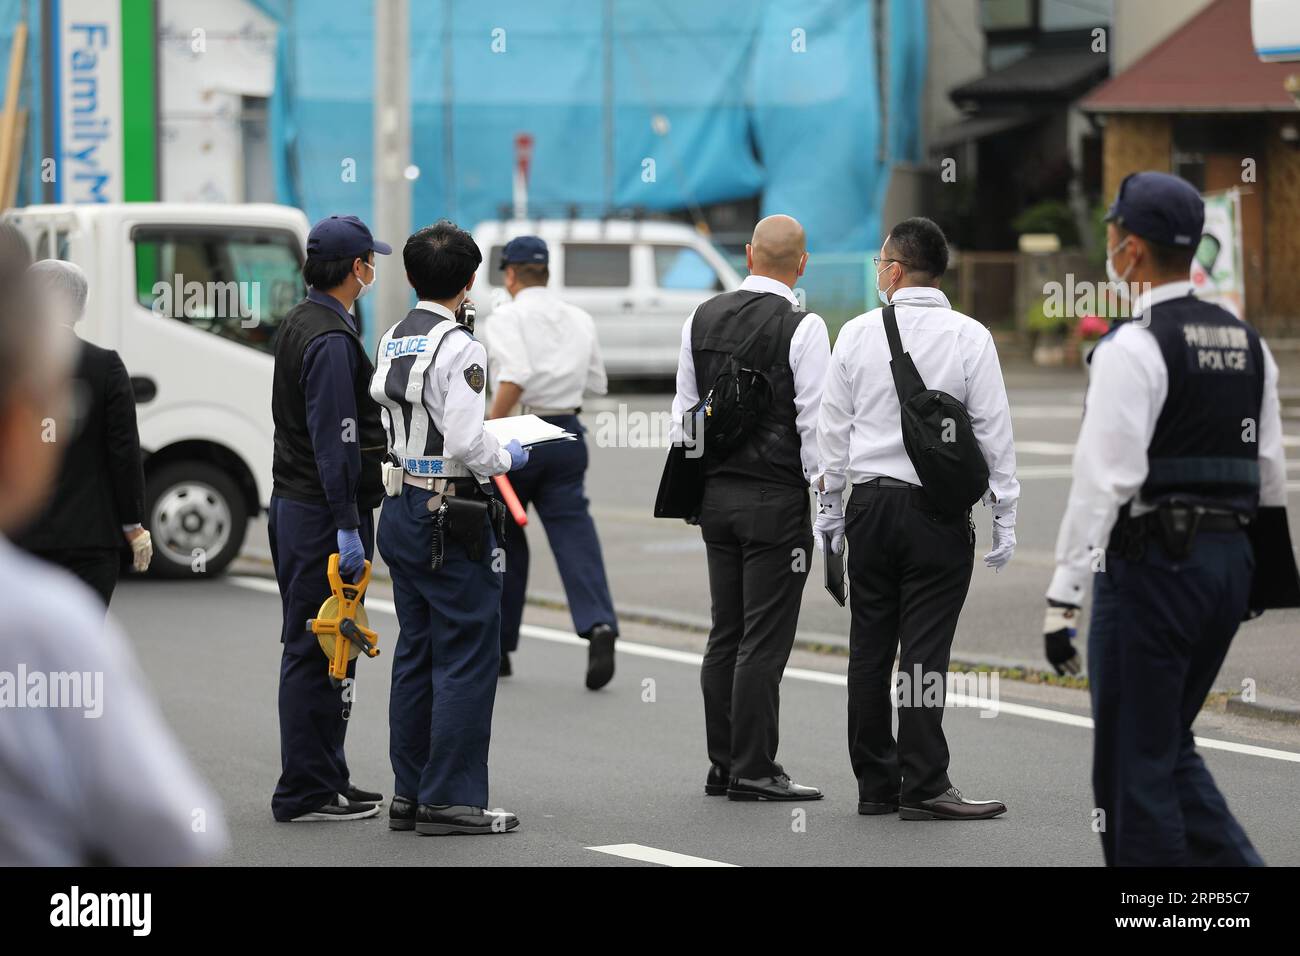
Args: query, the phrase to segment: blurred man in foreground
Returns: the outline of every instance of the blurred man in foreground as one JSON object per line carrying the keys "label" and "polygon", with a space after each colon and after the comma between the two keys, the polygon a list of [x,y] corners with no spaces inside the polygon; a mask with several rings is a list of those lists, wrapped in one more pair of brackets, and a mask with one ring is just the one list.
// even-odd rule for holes
{"label": "blurred man in foreground", "polygon": [[57,260],[44,260],[31,265],[28,276],[46,308],[46,316],[76,355],[72,415],[66,431],[55,436],[65,448],[58,477],[43,514],[15,539],[16,544],[50,562],[66,568],[95,590],[107,608],[117,583],[123,542],[131,546],[135,571],[147,571],[152,555],[151,536],[143,527],[144,481],[133,393],[129,375],[117,352],[80,340],[73,328],[83,318],[88,292],[86,276],[76,264]]}
{"label": "blurred man in foreground", "polygon": [[5,537],[32,519],[43,505],[58,472],[60,444],[42,439],[51,419],[58,426],[66,421],[73,343],[46,317],[32,293],[32,285],[6,241],[0,254],[0,607],[0,734],[0,865],[59,865],[98,864],[171,866],[208,862],[225,848],[227,835],[219,803],[189,765],[140,682],[130,646],[104,615],[93,594],[69,575],[15,549]]}

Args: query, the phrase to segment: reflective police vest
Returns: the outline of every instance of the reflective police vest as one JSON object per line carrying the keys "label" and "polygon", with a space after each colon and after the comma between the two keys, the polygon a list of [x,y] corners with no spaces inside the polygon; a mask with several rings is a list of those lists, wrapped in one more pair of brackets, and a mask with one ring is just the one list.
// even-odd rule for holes
{"label": "reflective police vest", "polygon": [[1260,481],[1257,435],[1263,397],[1264,373],[1263,348],[1255,330],[1219,306],[1188,296],[1155,304],[1147,311],[1148,329],[1159,345],[1168,373],[1168,392],[1148,448],[1148,475],[1139,495],[1144,503],[1154,505],[1175,501],[1253,514],[1258,504]]}
{"label": "reflective police vest", "polygon": [[450,334],[470,334],[468,330],[454,321],[421,309],[412,309],[408,315],[385,333],[378,346],[376,371],[370,386],[370,395],[380,405],[383,425],[387,433],[389,451],[400,459],[443,455],[443,435],[423,399],[426,377],[443,343]]}

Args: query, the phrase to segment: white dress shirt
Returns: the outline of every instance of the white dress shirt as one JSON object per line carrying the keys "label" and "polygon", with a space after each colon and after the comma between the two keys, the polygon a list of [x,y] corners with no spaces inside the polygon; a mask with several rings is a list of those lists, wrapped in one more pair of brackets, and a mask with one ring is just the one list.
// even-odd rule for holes
{"label": "white dress shirt", "polygon": [[[830,356],[829,336],[824,321],[816,313],[808,313],[797,326],[791,340],[788,363],[792,371],[795,392],[796,424],[800,440],[800,455],[805,479],[810,480],[819,472],[819,463],[816,430],[822,389]],[[670,435],[674,442],[681,441],[681,423],[686,412],[700,400],[696,379],[691,340],[694,311],[683,326]],[[741,283],[741,290],[781,295],[797,307],[798,301],[792,290],[782,282],[765,276],[751,275]]]}
{"label": "white dress shirt", "polygon": [[[1056,569],[1047,593],[1048,599],[1081,606],[1092,571],[1094,550],[1105,548],[1121,507],[1132,499],[1135,515],[1151,510],[1136,497],[1148,474],[1147,452],[1168,393],[1168,371],[1158,342],[1141,321],[1125,323],[1093,350],[1086,408],[1073,459],[1073,479],[1056,546]],[[1278,368],[1266,344],[1261,341],[1264,359],[1264,392],[1257,436],[1261,483],[1259,504],[1267,506],[1285,505],[1286,488],[1285,465],[1278,391]],[[1156,286],[1135,299],[1132,312],[1137,320],[1153,305],[1195,293],[1191,282],[1175,282]]]}
{"label": "white dress shirt", "polygon": [[[1010,409],[994,342],[987,328],[952,308],[946,296],[936,288],[908,287],[893,293],[893,302],[903,350],[909,354],[927,387],[947,392],[966,405],[975,435],[989,469],[989,500],[996,518],[1013,524],[1019,493]],[[900,406],[890,368],[891,357],[880,308],[847,322],[836,340],[822,401],[818,433],[826,490],[833,492],[880,476],[920,485],[920,480],[903,444]]]}
{"label": "white dress shirt", "polygon": [[[510,469],[511,457],[495,437],[484,429],[485,411],[485,394],[482,387],[476,392],[470,383],[472,366],[477,365],[482,371],[488,362],[485,346],[471,335],[455,332],[444,335],[455,322],[455,315],[441,304],[420,300],[415,308],[433,313],[440,320],[424,335],[409,337],[427,341],[413,343],[408,351],[422,351],[442,339],[436,354],[423,369],[418,380],[414,372],[422,370],[420,365],[413,366],[412,380],[406,385],[405,401],[414,404],[419,393],[422,405],[415,405],[411,423],[412,443],[416,448],[423,445],[421,421],[427,418],[443,436],[443,456],[456,459],[473,472],[480,482]],[[407,457],[404,429],[393,429],[390,409],[383,403],[388,367],[385,357],[390,341],[403,340],[403,323],[399,322],[382,335],[378,348],[379,363],[371,387],[371,395],[381,406],[381,418],[386,431],[399,436],[396,442],[390,440],[390,450],[401,459]]]}
{"label": "white dress shirt", "polygon": [[194,770],[161,715],[140,673],[131,647],[90,590],[71,575],[22,552],[0,536],[0,676],[0,842],[0,865],[81,866],[94,856],[120,866],[179,866],[211,862],[228,846],[228,834],[220,801]]}
{"label": "white dress shirt", "polygon": [[522,404],[547,409],[566,409],[580,406],[584,395],[604,395],[607,391],[607,376],[599,348],[594,320],[588,313],[562,301],[542,285],[521,289],[513,300],[494,310],[485,326],[485,335],[492,386],[495,391],[500,382],[510,382],[522,388]]}

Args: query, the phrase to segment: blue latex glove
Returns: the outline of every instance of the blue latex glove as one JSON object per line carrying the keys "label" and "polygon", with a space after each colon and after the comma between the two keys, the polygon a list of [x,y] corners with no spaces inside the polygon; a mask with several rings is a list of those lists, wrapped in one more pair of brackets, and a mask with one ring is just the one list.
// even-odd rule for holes
{"label": "blue latex glove", "polygon": [[340,557],[339,566],[341,577],[349,583],[358,582],[364,573],[365,558],[363,546],[358,529],[339,529],[337,533],[337,544]]}
{"label": "blue latex glove", "polygon": [[529,450],[522,447],[520,443],[517,439],[513,439],[505,445],[505,449],[509,453],[511,460],[510,470],[514,471],[519,469],[526,465],[530,456]]}

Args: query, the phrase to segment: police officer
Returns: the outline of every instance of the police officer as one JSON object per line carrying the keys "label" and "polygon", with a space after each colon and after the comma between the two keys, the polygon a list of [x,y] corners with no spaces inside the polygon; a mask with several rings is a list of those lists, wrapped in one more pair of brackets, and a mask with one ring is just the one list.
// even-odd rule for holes
{"label": "police officer", "polygon": [[274,432],[273,491],[269,515],[270,546],[283,604],[282,658],[279,700],[282,771],[271,805],[276,820],[353,820],[375,815],[383,795],[352,786],[343,750],[348,710],[344,692],[332,685],[317,638],[304,626],[330,594],[326,565],[332,552],[340,553],[340,573],[345,580],[358,580],[373,549],[373,511],[383,497],[379,469],[385,446],[379,411],[368,395],[372,367],[350,308],[375,282],[374,253],[391,254],[391,246],[374,239],[366,225],[353,216],[332,216],[317,223],[309,235],[303,275],[310,288],[306,298],[289,312],[278,331],[272,397]]}
{"label": "police officer", "polygon": [[[511,483],[524,508],[533,503],[543,522],[562,579],[575,631],[590,643],[586,686],[595,691],[612,680],[617,623],[596,530],[583,489],[589,456],[578,415],[583,395],[604,395],[608,388],[593,321],[587,313],[563,302],[547,290],[549,254],[544,240],[534,236],[521,236],[505,245],[500,263],[506,290],[514,299],[494,311],[486,342],[494,396],[489,418],[505,417],[522,401],[522,413],[536,415],[579,436],[579,441],[551,443],[536,449],[527,467],[511,476]],[[509,654],[517,649],[529,568],[528,541],[522,529],[512,521],[507,523],[505,541],[507,558],[502,605],[501,675],[511,674]]]}
{"label": "police officer", "polygon": [[434,835],[502,833],[519,826],[515,814],[488,810],[488,752],[500,654],[501,555],[497,546],[506,512],[483,488],[489,477],[526,464],[529,454],[514,440],[504,447],[484,428],[486,351],[458,318],[482,257],[471,236],[446,220],[412,234],[402,251],[408,280],[420,298],[415,308],[382,336],[370,393],[380,404],[390,455],[386,502],[379,521],[378,546],[390,569],[401,633],[393,657],[390,705],[390,753],[396,788],[390,807],[390,828]]}
{"label": "police officer", "polygon": [[1143,171],[1126,177],[1107,216],[1107,274],[1130,291],[1132,319],[1121,322],[1093,351],[1086,411],[1074,456],[1074,479],[1059,535],[1044,630],[1047,657],[1060,674],[1080,670],[1072,643],[1089,576],[1095,589],[1087,652],[1095,730],[1093,784],[1105,858],[1109,865],[1260,865],[1260,859],[1195,749],[1192,726],[1247,610],[1254,560],[1244,527],[1258,507],[1286,503],[1276,364],[1256,331],[1223,309],[1196,298],[1188,275],[1204,224],[1203,200],[1189,183],[1172,175]]}

